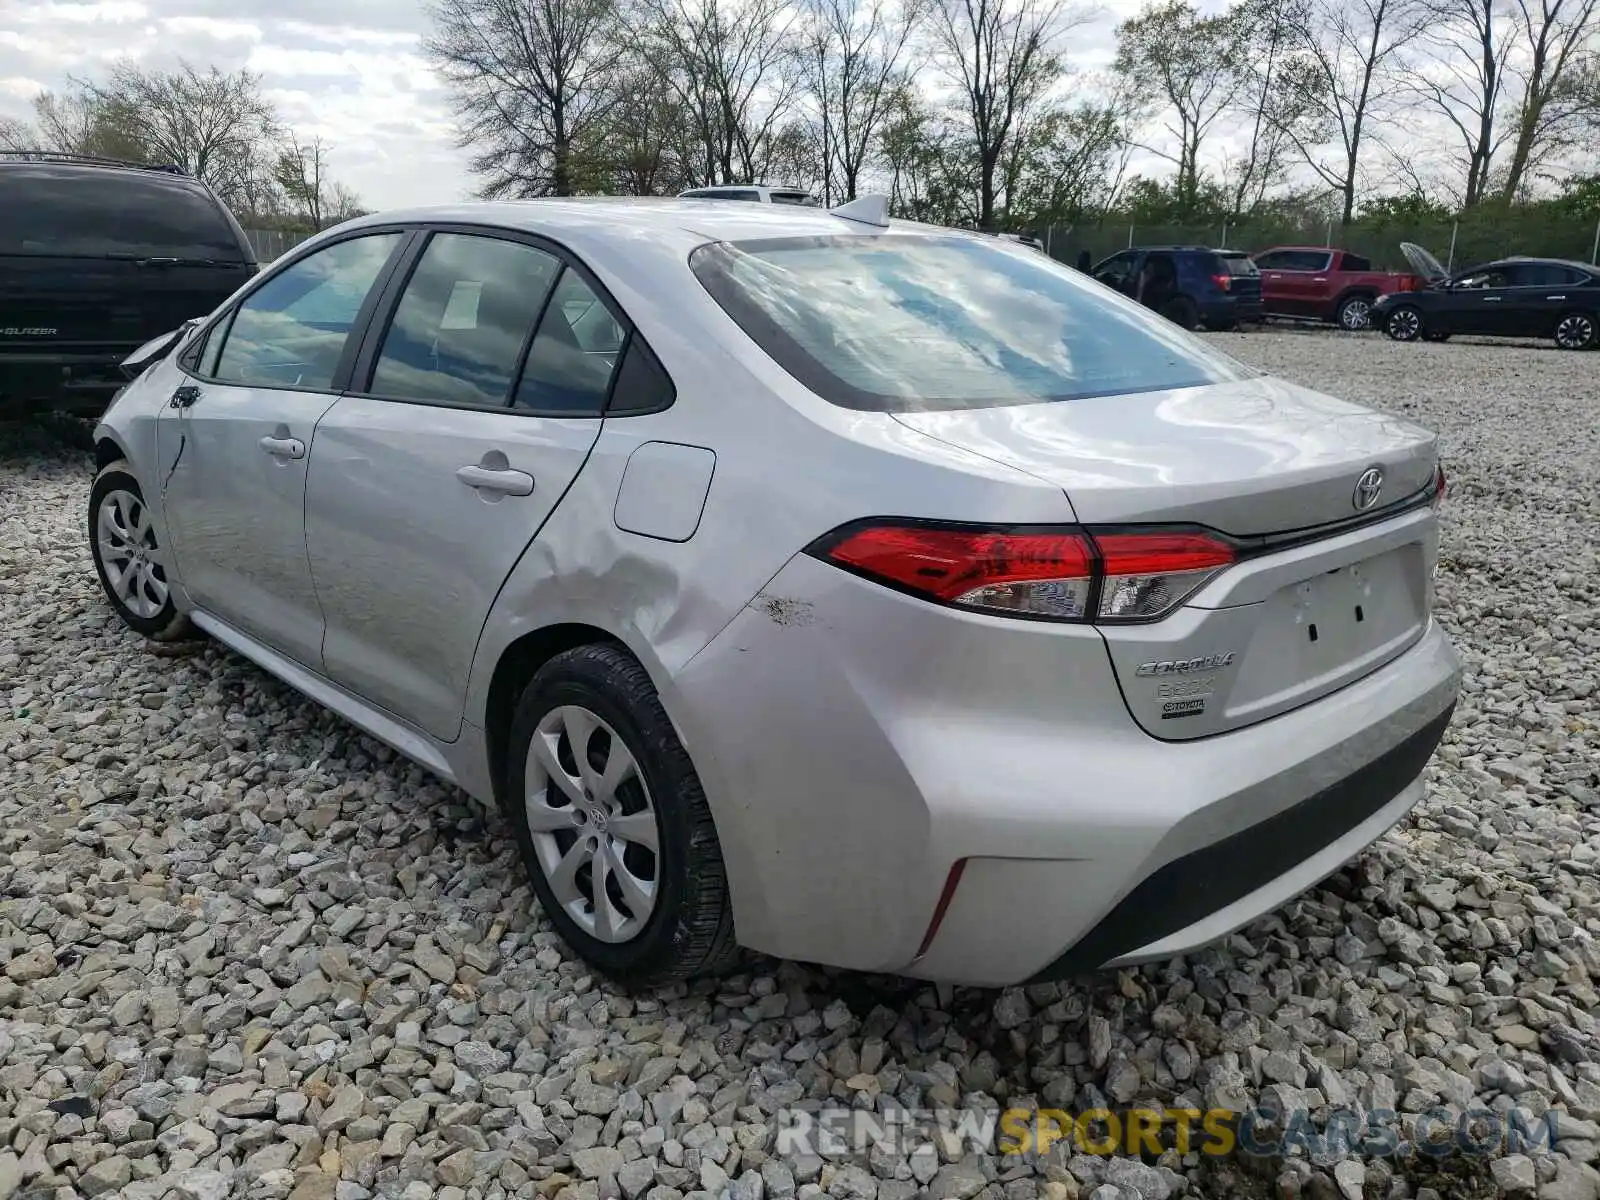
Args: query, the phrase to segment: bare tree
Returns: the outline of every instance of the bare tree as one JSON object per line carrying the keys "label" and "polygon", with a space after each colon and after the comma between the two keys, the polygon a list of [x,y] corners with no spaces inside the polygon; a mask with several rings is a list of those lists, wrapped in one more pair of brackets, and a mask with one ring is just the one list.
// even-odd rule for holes
{"label": "bare tree", "polygon": [[1427,102],[1454,131],[1461,205],[1469,208],[1488,197],[1492,184],[1491,169],[1507,135],[1501,123],[1506,69],[1510,51],[1508,0],[1426,0],[1427,27],[1420,43],[1427,51],[1409,74],[1408,87]]}
{"label": "bare tree", "polygon": [[694,185],[761,181],[772,160],[774,136],[793,113],[799,89],[800,65],[793,31],[799,14],[788,0],[748,0],[734,8],[727,0],[638,0],[629,18],[636,45],[674,98],[692,134],[696,152],[682,163],[686,178]]}
{"label": "bare tree", "polygon": [[25,122],[14,118],[0,116],[0,149],[15,150],[25,150],[41,148],[33,131]]}
{"label": "bare tree", "polygon": [[[1341,223],[1347,226],[1353,220],[1369,120],[1388,114],[1393,70],[1400,52],[1424,30],[1424,11],[1416,0],[1313,0],[1296,14],[1295,40],[1305,68],[1301,78],[1302,98],[1318,129],[1314,134],[1292,127],[1289,132],[1298,152],[1318,178],[1341,197]],[[1332,144],[1331,158],[1323,149]]]}
{"label": "bare tree", "polygon": [[1008,214],[1038,223],[1074,222],[1088,216],[1099,217],[1114,202],[1126,165],[1129,109],[1122,96],[1114,92],[1108,101],[1087,100],[1052,106],[1027,123],[1019,137],[1013,138],[1005,162],[1005,190]]}
{"label": "bare tree", "polygon": [[932,33],[944,73],[957,90],[965,137],[975,157],[977,198],[976,219],[980,228],[994,228],[1002,178],[1001,166],[1010,140],[1061,75],[1062,66],[1055,50],[1062,35],[1085,18],[1068,10],[1061,0],[934,0],[931,18]]}
{"label": "bare tree", "polygon": [[1514,200],[1544,160],[1571,145],[1586,109],[1582,85],[1585,73],[1600,66],[1600,0],[1515,0],[1517,31],[1524,43],[1509,61],[1509,72],[1522,86],[1515,116],[1511,156],[1502,186],[1503,199]]}
{"label": "bare tree", "polygon": [[274,179],[291,205],[297,206],[309,220],[314,231],[319,231],[326,226],[326,209],[330,196],[327,162],[327,148],[318,136],[303,142],[291,131],[275,165]]}
{"label": "bare tree", "polygon": [[184,62],[171,72],[147,70],[126,59],[114,64],[104,84],[75,82],[98,111],[94,120],[112,136],[126,139],[146,162],[175,164],[206,183],[225,201],[233,201],[270,156],[280,131],[274,107],[261,95],[259,78],[248,71],[224,72],[214,66],[202,71]]}
{"label": "bare tree", "polygon": [[910,0],[893,7],[885,0],[808,0],[808,21],[804,39],[806,62],[806,85],[817,114],[824,202],[831,205],[837,195],[846,201],[856,198],[859,182],[897,85],[899,70],[917,24],[918,10]]}
{"label": "bare tree", "polygon": [[441,0],[430,11],[435,29],[423,45],[426,54],[451,89],[460,125],[459,144],[471,151],[471,168],[487,180],[481,192],[486,196],[572,195],[584,188],[594,168],[580,153],[603,123],[616,99],[616,82],[622,56],[615,34],[616,15],[612,0]]}
{"label": "bare tree", "polygon": [[1118,51],[1115,70],[1154,93],[1163,115],[1163,130],[1178,143],[1176,152],[1161,144],[1146,144],[1145,149],[1176,164],[1174,195],[1180,207],[1194,207],[1200,196],[1201,148],[1222,117],[1232,109],[1243,85],[1241,21],[1233,12],[1204,18],[1185,0],[1160,0],[1117,29]]}
{"label": "bare tree", "polygon": [[609,189],[623,195],[646,196],[675,193],[688,185],[682,163],[693,154],[692,137],[688,136],[684,112],[670,86],[647,65],[635,64],[619,80],[617,100],[597,138],[600,147],[595,154],[604,160]]}
{"label": "bare tree", "polygon": [[1239,84],[1234,103],[1244,137],[1244,152],[1231,161],[1224,173],[1230,209],[1234,218],[1256,210],[1265,202],[1268,193],[1285,182],[1294,159],[1296,138],[1310,138],[1316,119],[1316,104],[1310,96],[1315,72],[1300,52],[1298,32],[1307,22],[1310,0],[1243,0],[1236,11]]}

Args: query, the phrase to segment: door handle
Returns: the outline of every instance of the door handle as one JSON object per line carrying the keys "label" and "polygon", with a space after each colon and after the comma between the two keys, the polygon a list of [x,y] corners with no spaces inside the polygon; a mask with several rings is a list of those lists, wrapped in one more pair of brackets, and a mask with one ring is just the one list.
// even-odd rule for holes
{"label": "door handle", "polygon": [[1327,281],[1327,277],[1313,277],[1312,282],[1322,283]]}
{"label": "door handle", "polygon": [[1485,302],[1501,302],[1504,297],[1494,296],[1484,297]]}
{"label": "door handle", "polygon": [[1552,301],[1564,301],[1568,298],[1564,295],[1551,295],[1546,297],[1547,300]]}
{"label": "door handle", "polygon": [[266,436],[261,438],[259,444],[265,452],[277,458],[295,460],[304,459],[306,451],[305,445],[300,439],[285,437]]}
{"label": "door handle", "polygon": [[496,469],[474,464],[460,467],[455,472],[456,478],[469,487],[479,491],[514,496],[527,496],[533,492],[535,481],[530,474],[509,468]]}

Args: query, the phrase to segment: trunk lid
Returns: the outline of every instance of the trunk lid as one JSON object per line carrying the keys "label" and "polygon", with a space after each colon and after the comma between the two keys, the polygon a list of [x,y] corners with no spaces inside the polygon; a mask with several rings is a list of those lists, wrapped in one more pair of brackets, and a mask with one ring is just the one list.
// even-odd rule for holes
{"label": "trunk lid", "polygon": [[[896,420],[929,435],[1060,485],[1083,525],[1198,524],[1238,539],[1241,557],[1165,617],[1147,624],[1100,624],[1130,714],[1148,733],[1165,740],[1185,740],[1241,728],[1305,704],[1381,668],[1422,636],[1429,619],[1438,534],[1435,514],[1427,503],[1437,461],[1435,436],[1407,422],[1268,378],[1198,388],[974,410],[896,414]],[[1377,498],[1357,482],[1381,475]]]}
{"label": "trunk lid", "polygon": [[1414,243],[1402,242],[1400,248],[1415,272],[1428,283],[1433,284],[1443,281],[1448,277],[1448,272],[1428,250]]}

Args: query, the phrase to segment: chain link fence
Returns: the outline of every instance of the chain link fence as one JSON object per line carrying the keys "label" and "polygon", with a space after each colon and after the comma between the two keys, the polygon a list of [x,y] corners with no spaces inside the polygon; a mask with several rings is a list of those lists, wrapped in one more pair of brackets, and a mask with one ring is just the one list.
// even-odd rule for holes
{"label": "chain link fence", "polygon": [[247,229],[244,232],[259,262],[265,264],[282,255],[311,236],[309,233],[295,231]]}
{"label": "chain link fence", "polygon": [[1055,259],[1074,264],[1085,250],[1094,263],[1131,246],[1190,245],[1257,251],[1280,245],[1334,246],[1369,258],[1376,269],[1410,271],[1399,245],[1408,241],[1426,248],[1451,271],[1514,254],[1600,263],[1600,220],[1593,223],[1533,213],[1470,211],[1453,220],[1409,224],[1370,222],[1341,226],[1338,222],[1250,221],[1204,225],[1147,226],[1113,222],[1090,225],[1053,226],[1030,231]]}

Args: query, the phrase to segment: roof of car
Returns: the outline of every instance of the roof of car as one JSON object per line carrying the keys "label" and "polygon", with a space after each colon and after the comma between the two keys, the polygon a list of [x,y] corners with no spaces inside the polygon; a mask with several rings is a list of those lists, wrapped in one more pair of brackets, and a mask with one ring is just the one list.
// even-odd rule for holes
{"label": "roof of car", "polygon": [[1265,253],[1279,251],[1293,251],[1323,253],[1341,253],[1337,248],[1325,246],[1297,245],[1276,245],[1256,253]]}
{"label": "roof of car", "polygon": [[[713,241],[861,234],[866,235],[882,231],[877,227],[831,214],[828,210],[796,206],[738,205],[710,199],[596,197],[474,202],[374,213],[338,228],[401,223],[452,223],[494,226],[546,235],[575,246],[588,241],[614,242],[618,237],[665,238],[691,246]],[[897,220],[889,226],[897,233],[948,235],[962,232]]]}
{"label": "roof of car", "polygon": [[1502,263],[1558,265],[1573,268],[1592,275],[1600,272],[1600,266],[1575,260],[1534,256],[1510,256],[1485,265],[1494,266]]}

